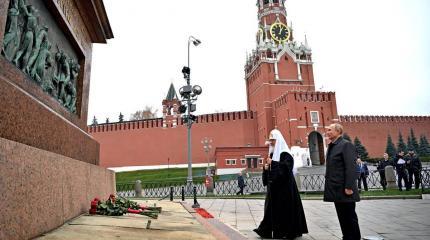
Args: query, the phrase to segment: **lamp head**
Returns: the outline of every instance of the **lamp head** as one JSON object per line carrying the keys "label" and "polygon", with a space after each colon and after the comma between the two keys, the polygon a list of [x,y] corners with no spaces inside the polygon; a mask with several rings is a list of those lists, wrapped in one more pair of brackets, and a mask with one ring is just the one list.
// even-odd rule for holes
{"label": "lamp head", "polygon": [[201,44],[201,41],[197,39],[194,39],[193,42],[194,46],[197,46]]}
{"label": "lamp head", "polygon": [[202,92],[202,88],[198,85],[194,85],[192,89],[193,93],[196,95],[200,95]]}

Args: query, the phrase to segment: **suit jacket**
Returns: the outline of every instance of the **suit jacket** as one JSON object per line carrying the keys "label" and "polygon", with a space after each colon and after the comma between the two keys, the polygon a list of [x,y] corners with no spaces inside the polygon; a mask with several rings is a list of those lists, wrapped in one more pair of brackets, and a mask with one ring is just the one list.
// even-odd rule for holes
{"label": "suit jacket", "polygon": [[[331,202],[356,202],[360,201],[357,184],[356,165],[357,153],[354,145],[340,136],[335,142],[330,143],[327,152],[327,161],[325,180],[324,201]],[[353,189],[353,194],[349,196],[345,194],[345,189]]]}
{"label": "suit jacket", "polygon": [[391,166],[389,165],[393,166],[393,165],[392,161],[388,160],[384,160],[380,161],[377,167],[377,170],[381,173],[385,173],[385,167],[387,166]]}
{"label": "suit jacket", "polygon": [[418,171],[422,169],[422,164],[418,156],[414,155],[410,157],[410,161],[411,169],[415,171]]}
{"label": "suit jacket", "polygon": [[362,168],[364,169],[360,169],[360,165],[358,164],[356,164],[356,172],[360,174],[362,170],[365,172],[362,172],[366,175],[364,176],[368,176],[369,175],[369,171],[366,163],[363,162],[362,164]]}

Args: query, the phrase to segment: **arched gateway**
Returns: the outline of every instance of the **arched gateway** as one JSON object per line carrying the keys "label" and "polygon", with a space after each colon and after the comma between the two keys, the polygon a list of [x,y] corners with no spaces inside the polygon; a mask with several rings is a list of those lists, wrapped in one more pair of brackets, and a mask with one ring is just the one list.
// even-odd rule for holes
{"label": "arched gateway", "polygon": [[318,132],[314,131],[310,133],[308,137],[310,157],[312,162],[312,165],[324,165],[325,163],[324,148],[324,144],[322,135]]}

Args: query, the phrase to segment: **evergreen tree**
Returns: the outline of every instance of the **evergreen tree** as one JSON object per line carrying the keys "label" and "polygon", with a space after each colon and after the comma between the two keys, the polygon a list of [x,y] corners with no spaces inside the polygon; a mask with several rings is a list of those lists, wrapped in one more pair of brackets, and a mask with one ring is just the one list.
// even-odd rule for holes
{"label": "evergreen tree", "polygon": [[106,118],[106,124],[110,123],[109,122],[109,118]]}
{"label": "evergreen tree", "polygon": [[387,144],[385,152],[391,157],[393,158],[395,157],[397,152],[396,149],[396,148],[393,142],[392,141],[391,135],[389,134],[388,133],[387,140]]}
{"label": "evergreen tree", "polygon": [[412,151],[418,152],[416,151],[418,151],[419,145],[414,133],[413,129],[411,127],[410,132],[410,137],[409,135],[410,141],[410,147],[408,144],[408,148]]}
{"label": "evergreen tree", "polygon": [[121,111],[119,117],[119,122],[123,122],[124,120],[124,115],[122,115]]}
{"label": "evergreen tree", "polygon": [[425,156],[427,153],[427,149],[425,145],[424,139],[423,137],[425,136],[421,135],[420,138],[419,148],[418,148],[417,152],[419,156]]}
{"label": "evergreen tree", "polygon": [[363,160],[367,160],[368,158],[368,153],[364,145],[362,145],[361,141],[357,138],[359,137],[355,137],[354,141],[354,145],[356,148],[357,153],[360,157]]}
{"label": "evergreen tree", "polygon": [[406,152],[407,151],[407,147],[403,139],[403,137],[401,133],[399,131],[399,137],[398,141],[397,148],[398,151],[402,151]]}
{"label": "evergreen tree", "polygon": [[95,116],[93,118],[92,125],[94,126],[98,124],[98,122]]}
{"label": "evergreen tree", "polygon": [[423,135],[421,135],[420,140],[419,148],[418,152],[420,156],[430,156],[430,146],[425,136]]}
{"label": "evergreen tree", "polygon": [[407,150],[410,151],[414,151],[414,149],[412,145],[411,138],[412,137],[408,136],[407,141]]}
{"label": "evergreen tree", "polygon": [[344,136],[342,137],[350,142],[352,142],[352,141],[350,137],[347,133],[345,133],[342,135]]}

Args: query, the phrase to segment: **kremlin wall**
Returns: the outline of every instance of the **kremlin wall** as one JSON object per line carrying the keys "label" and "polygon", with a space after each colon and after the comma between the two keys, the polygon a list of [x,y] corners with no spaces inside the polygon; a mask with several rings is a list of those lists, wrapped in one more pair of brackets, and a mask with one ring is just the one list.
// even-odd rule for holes
{"label": "kremlin wall", "polygon": [[[208,165],[208,161],[217,168],[218,174],[238,172],[243,169],[258,170],[267,156],[267,148],[264,144],[271,129],[278,128],[283,134],[295,159],[295,166],[303,166],[310,162],[314,165],[324,165],[327,143],[324,138],[325,130],[331,123],[341,123],[351,138],[358,137],[369,152],[370,157],[381,157],[385,150],[388,133],[396,144],[400,131],[406,140],[411,128],[417,137],[423,135],[430,138],[430,117],[407,116],[342,116],[337,113],[336,93],[316,91],[313,70],[312,50],[306,38],[301,44],[294,39],[292,27],[288,25],[285,1],[267,0],[258,0],[257,4],[259,21],[256,37],[256,49],[245,59],[244,74],[246,83],[247,111],[206,114],[198,116],[192,128],[192,164]],[[187,130],[178,110],[181,103],[172,84],[164,101],[162,99],[163,118],[88,126],[88,133],[100,143],[100,165],[113,168],[123,167],[154,168],[173,166],[187,166]],[[212,149],[206,154],[201,141],[205,138],[212,139]]]}

